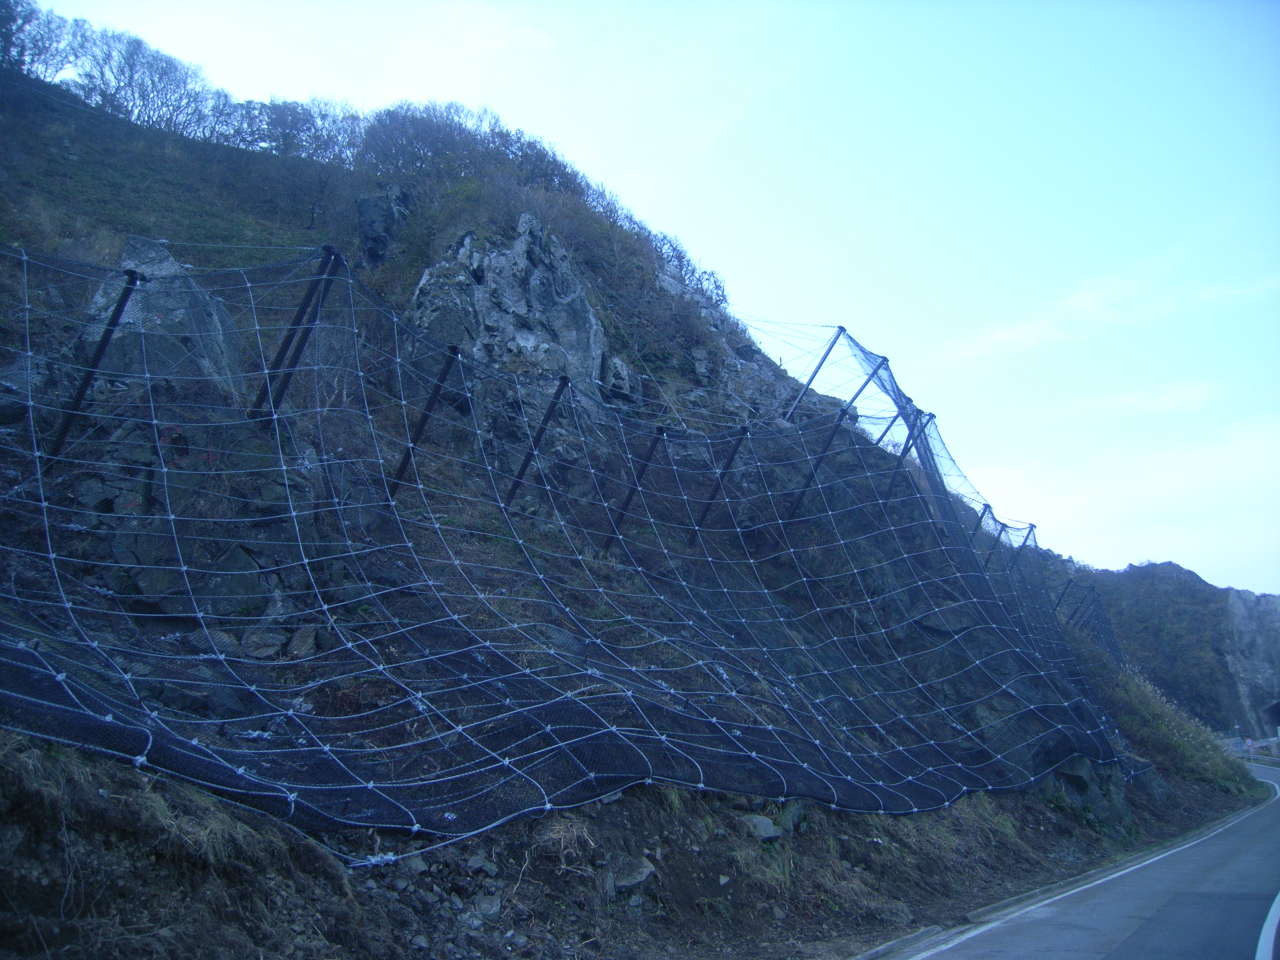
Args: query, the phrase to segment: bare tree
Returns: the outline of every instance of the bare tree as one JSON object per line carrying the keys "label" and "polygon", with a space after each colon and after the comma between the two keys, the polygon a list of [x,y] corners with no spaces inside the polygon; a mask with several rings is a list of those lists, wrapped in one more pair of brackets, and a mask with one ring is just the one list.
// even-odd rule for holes
{"label": "bare tree", "polygon": [[154,49],[136,36],[116,31],[98,31],[92,33],[70,86],[90,104],[139,124],[189,136],[196,136],[206,128],[211,93],[200,69]]}
{"label": "bare tree", "polygon": [[0,0],[0,67],[15,69],[22,69],[24,59],[22,38],[32,21],[39,15],[40,11],[31,0]]}
{"label": "bare tree", "polygon": [[227,91],[218,88],[209,90],[206,100],[202,124],[194,136],[205,141],[241,148],[249,148],[253,146],[252,139],[246,119],[245,105],[233,99]]}
{"label": "bare tree", "polygon": [[482,139],[477,135],[483,118],[456,103],[423,105],[404,102],[377,112],[368,120],[358,160],[379,175],[400,177],[427,176],[461,177],[480,174]]}
{"label": "bare tree", "polygon": [[28,75],[51,83],[79,63],[86,51],[93,31],[88,22],[82,19],[70,20],[47,11],[36,11],[36,15],[25,21],[19,39],[21,69]]}
{"label": "bare tree", "polygon": [[133,119],[142,124],[182,135],[195,137],[203,128],[209,102],[209,88],[199,67],[187,64],[171,56],[149,49],[143,61],[137,105]]}

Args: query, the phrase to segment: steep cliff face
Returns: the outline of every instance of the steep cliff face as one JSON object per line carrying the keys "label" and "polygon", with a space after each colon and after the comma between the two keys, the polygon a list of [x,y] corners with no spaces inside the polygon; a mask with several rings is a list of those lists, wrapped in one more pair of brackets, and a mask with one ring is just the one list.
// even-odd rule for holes
{"label": "steep cliff face", "polygon": [[1280,736],[1280,612],[1280,596],[1264,594],[1260,596],[1249,591],[1229,590],[1227,602],[1227,618],[1231,639],[1226,651],[1226,663],[1235,680],[1243,720],[1240,732],[1263,737]]}
{"label": "steep cliff face", "polygon": [[1167,694],[1212,728],[1254,737],[1275,736],[1280,716],[1280,597],[1216,587],[1174,563],[1131,565],[1123,571],[1095,571],[1092,575],[1126,655]]}

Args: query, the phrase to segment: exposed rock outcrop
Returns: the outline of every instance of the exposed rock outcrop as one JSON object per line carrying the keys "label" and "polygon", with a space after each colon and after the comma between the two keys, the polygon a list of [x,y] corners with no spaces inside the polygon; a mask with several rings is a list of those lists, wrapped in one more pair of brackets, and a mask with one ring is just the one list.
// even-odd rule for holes
{"label": "exposed rock outcrop", "polygon": [[1280,596],[1230,589],[1227,601],[1227,619],[1232,640],[1225,652],[1227,665],[1235,679],[1242,712],[1248,722],[1254,722],[1247,730],[1252,735],[1265,737],[1280,736],[1280,681]]}
{"label": "exposed rock outcrop", "polygon": [[1165,692],[1202,721],[1220,732],[1255,738],[1275,736],[1280,722],[1280,596],[1216,587],[1174,563],[1131,565],[1123,571],[1095,571],[1090,575],[1100,593],[1126,656]]}
{"label": "exposed rock outcrop", "polygon": [[[532,216],[524,213],[519,220],[516,238],[508,249],[484,244],[470,233],[460,240],[451,258],[424,271],[405,319],[440,340],[460,346],[464,355],[506,372],[570,378],[578,395],[614,404],[656,404],[661,407],[708,412],[711,425],[778,421],[794,401],[801,385],[762,353],[734,318],[718,305],[659,269],[658,285],[719,339],[715,346],[694,348],[680,363],[684,375],[669,375],[662,384],[654,383],[633,359],[624,359],[625,344],[611,343],[575,272],[568,251]],[[810,390],[797,411],[796,420],[832,413],[840,403]]]}
{"label": "exposed rock outcrop", "polygon": [[[529,214],[521,216],[516,240],[509,249],[483,249],[469,233],[459,244],[453,258],[425,271],[405,319],[443,341],[461,346],[464,354],[481,363],[518,373],[568,377],[581,388],[600,380],[606,345],[605,333],[570,264],[569,253]],[[618,390],[616,372],[611,379],[611,389]]]}
{"label": "exposed rock outcrop", "polygon": [[[230,398],[237,393],[241,367],[239,334],[225,309],[188,277],[186,269],[174,259],[164,243],[133,236],[126,243],[119,261],[119,270],[136,270],[152,290],[144,306],[142,298],[130,299],[98,371],[105,388],[110,389],[112,380],[129,380],[139,377],[144,368],[153,380],[178,379],[183,381],[204,380],[212,383]],[[123,278],[114,278],[101,286],[88,311],[102,322],[89,326],[77,347],[87,360],[99,338],[103,327],[123,288]]]}
{"label": "exposed rock outcrop", "polygon": [[378,184],[378,192],[361,198],[356,202],[356,209],[361,248],[365,262],[370,268],[376,268],[385,260],[390,250],[391,244],[413,209],[414,201],[412,190],[403,183],[386,182]]}

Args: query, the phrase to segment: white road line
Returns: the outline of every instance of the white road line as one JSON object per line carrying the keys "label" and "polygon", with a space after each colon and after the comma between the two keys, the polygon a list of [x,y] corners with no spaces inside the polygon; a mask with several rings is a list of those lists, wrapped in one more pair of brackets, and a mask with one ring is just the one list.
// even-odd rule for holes
{"label": "white road line", "polygon": [[1278,928],[1280,924],[1280,893],[1273,902],[1263,926],[1255,955],[1255,960],[1273,960],[1273,950]]}
{"label": "white road line", "polygon": [[[979,934],[1029,912],[1123,876],[1187,849],[1228,829],[1268,807],[1280,797],[1280,785],[1272,783],[1274,793],[1272,797],[1244,815],[1217,829],[1192,841],[1119,871],[1044,900],[1034,902],[992,921],[983,924],[925,952],[911,955],[907,960],[926,960]],[[1255,960],[1274,960],[1271,948],[1280,918],[1280,894],[1268,915]],[[1271,940],[1266,940],[1266,930],[1271,930]],[[1267,949],[1263,953],[1264,942]]]}

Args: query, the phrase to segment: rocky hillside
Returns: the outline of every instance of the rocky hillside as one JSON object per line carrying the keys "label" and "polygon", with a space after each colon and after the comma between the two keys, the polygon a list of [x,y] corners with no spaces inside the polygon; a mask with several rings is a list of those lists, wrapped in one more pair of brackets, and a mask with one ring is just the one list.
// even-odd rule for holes
{"label": "rocky hillside", "polygon": [[[0,838],[9,902],[0,918],[0,949],[22,957],[55,947],[70,956],[189,955],[203,941],[272,956],[775,956],[852,950],[924,922],[953,920],[974,906],[1204,820],[1249,794],[1248,778],[1196,727],[1106,657],[1076,658],[1033,566],[990,512],[952,498],[929,461],[928,420],[884,373],[898,412],[878,422],[845,401],[814,395],[763,356],[725,309],[715,279],[530,143],[426,109],[399,114],[430,145],[388,179],[386,158],[334,167],[139,129],[48,86],[6,75],[0,112],[3,238],[32,252],[5,251],[0,469],[3,473],[0,724],[132,760],[116,767],[10,734],[0,746]],[[245,246],[310,237],[363,251],[352,270],[331,251],[259,267]],[[216,815],[207,795],[165,782],[171,772],[306,828],[328,852],[267,820]],[[128,239],[163,229],[170,243]]]}
{"label": "rocky hillside", "polygon": [[1217,732],[1245,737],[1275,737],[1280,723],[1280,597],[1214,586],[1174,563],[1132,565],[1122,571],[1096,570],[1087,575],[1101,594],[1124,652],[1160,689]]}

